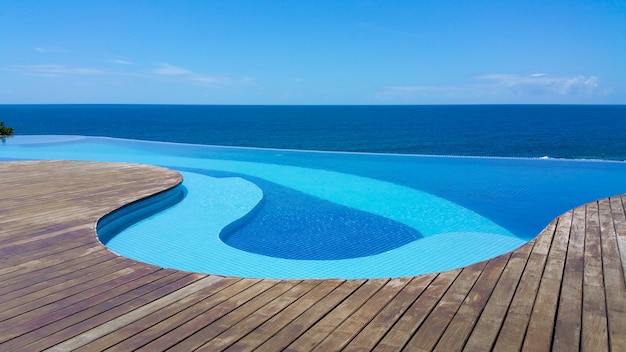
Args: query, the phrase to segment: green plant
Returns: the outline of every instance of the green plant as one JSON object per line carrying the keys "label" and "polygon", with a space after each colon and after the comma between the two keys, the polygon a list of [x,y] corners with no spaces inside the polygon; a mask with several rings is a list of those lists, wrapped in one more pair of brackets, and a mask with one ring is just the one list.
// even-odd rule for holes
{"label": "green plant", "polygon": [[3,121],[0,121],[0,137],[10,136],[14,134],[13,133],[14,129],[9,127],[5,127]]}

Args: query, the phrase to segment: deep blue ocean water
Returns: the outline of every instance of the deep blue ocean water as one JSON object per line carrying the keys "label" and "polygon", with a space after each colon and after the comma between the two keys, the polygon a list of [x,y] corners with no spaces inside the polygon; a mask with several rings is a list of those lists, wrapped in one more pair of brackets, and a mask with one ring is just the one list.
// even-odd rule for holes
{"label": "deep blue ocean water", "polygon": [[626,160],[626,105],[593,106],[571,105],[522,105],[380,106],[201,106],[179,105],[0,105],[0,119],[15,130],[16,135],[75,135],[104,136],[133,139],[214,145],[263,147],[271,148],[412,154],[535,157],[572,158]]}

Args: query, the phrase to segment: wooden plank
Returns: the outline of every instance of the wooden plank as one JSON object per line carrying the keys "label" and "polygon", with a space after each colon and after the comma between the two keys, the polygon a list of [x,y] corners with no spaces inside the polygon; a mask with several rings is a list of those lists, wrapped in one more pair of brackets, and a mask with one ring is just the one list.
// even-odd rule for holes
{"label": "wooden plank", "polygon": [[[352,314],[327,336],[325,340],[315,346],[315,350],[320,351],[326,351],[336,349],[344,349],[348,343],[350,343],[354,337],[373,321],[380,311],[390,303],[397,295],[411,280],[411,278],[399,278],[390,280],[358,309],[357,311]],[[391,321],[380,321],[381,324],[392,325]]]}
{"label": "wooden plank", "polygon": [[421,294],[432,281],[436,275],[422,275],[417,277],[412,277],[410,282],[405,285],[395,298],[388,303],[378,315],[373,319],[369,323],[346,347],[345,351],[362,350],[372,350],[405,312],[409,307]]}
{"label": "wooden plank", "polygon": [[134,285],[135,281],[149,277],[161,269],[150,266],[140,264],[127,269],[133,269],[126,272],[120,270],[110,275],[102,277],[99,282],[93,282],[93,284],[102,283],[96,286],[92,286],[77,294],[65,297],[41,308],[27,313],[37,318],[27,323],[26,326],[31,329],[46,325],[57,320],[67,317],[79,312],[85,308],[103,301],[107,300],[112,291],[117,292],[116,289]]}
{"label": "wooden plank", "polygon": [[45,252],[49,248],[57,248],[66,242],[74,242],[71,244],[86,244],[95,241],[95,239],[91,237],[92,231],[91,229],[84,227],[78,227],[73,230],[59,231],[55,235],[43,236],[35,240],[29,240],[20,241],[20,243],[12,243],[1,248],[0,249],[0,255],[10,261],[13,256],[30,256],[34,253]]}
{"label": "wooden plank", "polygon": [[199,351],[210,351],[223,350],[233,345],[240,339],[252,332],[258,327],[265,323],[270,319],[309,292],[315,287],[319,285],[320,281],[314,280],[307,280],[297,284],[286,292],[261,308],[238,323],[229,327],[220,334],[214,338],[208,339],[204,339],[205,343],[196,350]]}
{"label": "wooden plank", "polygon": [[433,350],[436,345],[460,307],[485,267],[487,262],[481,262],[469,266],[462,269],[461,273],[443,296],[421,327],[411,339],[405,347],[409,350]]}
{"label": "wooden plank", "polygon": [[[196,350],[209,341],[209,345],[219,335],[243,321],[252,316],[256,316],[259,311],[263,311],[264,307],[298,285],[301,282],[294,280],[290,280],[276,283],[267,290],[248,301],[238,306],[233,310],[214,321],[205,325],[204,327],[171,348],[171,352]],[[210,350],[217,350],[216,346],[208,349]]]}
{"label": "wooden plank", "polygon": [[111,297],[120,297],[137,288],[146,286],[156,281],[167,278],[169,280],[173,281],[175,277],[180,277],[185,274],[171,270],[160,270],[150,275],[145,275],[125,285],[121,285],[117,287],[86,300],[72,304],[65,309],[48,313],[41,316],[36,319],[21,326],[23,334],[15,338],[2,345],[8,350],[12,350],[20,346],[32,343],[42,338],[47,338],[54,333],[67,327],[80,322],[102,311],[93,308],[105,302],[110,301]]}
{"label": "wooden plank", "polygon": [[572,349],[576,350],[580,348],[580,342],[582,311],[582,296],[584,264],[585,228],[586,212],[586,206],[581,206],[573,210],[573,215],[572,224],[570,230],[570,237],[561,288],[552,348],[558,350]]}
{"label": "wooden plank", "polygon": [[613,219],[616,235],[617,245],[622,265],[622,270],[624,274],[624,278],[626,281],[626,218],[624,201],[626,197],[623,196],[619,197],[614,197],[610,198],[611,203],[611,207]]}
{"label": "wooden plank", "polygon": [[452,319],[441,338],[435,347],[435,350],[444,351],[461,350],[465,344],[494,289],[511,255],[510,253],[498,257],[488,261],[475,284],[465,298],[458,311]]}
{"label": "wooden plank", "polygon": [[[166,296],[179,290],[195,282],[204,277],[203,275],[178,272],[172,275],[174,280],[165,279],[156,281],[150,284],[142,286],[125,294],[119,296],[113,297],[108,301],[104,302],[90,310],[85,311],[80,314],[72,316],[76,323],[69,322],[67,327],[48,336],[43,335],[42,339],[25,346],[25,350],[41,350],[86,333],[110,321],[118,318],[132,311]],[[82,320],[83,314],[91,317]]]}
{"label": "wooden plank", "polygon": [[[31,223],[27,225],[20,221],[14,221],[14,226],[12,226],[5,221],[2,225],[2,234],[0,237],[0,248],[5,248],[10,246],[23,244],[31,242],[37,242],[52,237],[58,237],[64,234],[85,228],[85,224],[57,223],[50,224],[47,222],[37,223],[35,224]],[[10,215],[13,220],[17,216],[14,212],[6,212],[7,217]],[[23,209],[29,212],[33,209]],[[19,201],[23,202],[23,197]],[[41,202],[41,200],[36,201]]]}
{"label": "wooden plank", "polygon": [[445,293],[459,275],[462,269],[456,269],[438,274],[419,297],[412,303],[410,307],[392,328],[384,337],[377,346],[376,349],[382,351],[396,351],[404,348],[413,334],[420,328],[435,306],[441,299]]}
{"label": "wooden plank", "polygon": [[587,351],[609,351],[608,341],[607,312],[604,287],[604,281],[602,263],[602,257],[598,209],[598,204],[595,202],[587,205],[585,249],[584,258],[583,297],[581,349]]}
{"label": "wooden plank", "polygon": [[307,311],[340,285],[345,281],[341,280],[324,280],[319,282],[315,279],[316,286],[310,291],[264,323],[256,328],[241,339],[233,346],[226,349],[226,351],[230,351],[253,350],[264,343],[294,321],[302,314]]}
{"label": "wooden plank", "polygon": [[171,303],[179,300],[210,285],[220,279],[213,276],[208,276],[154,301],[109,321],[97,327],[54,346],[48,351],[59,351],[59,352],[77,349],[103,336],[119,329],[141,318],[154,312]]}
{"label": "wooden plank", "polygon": [[336,307],[330,311],[327,315],[318,321],[302,335],[288,346],[288,349],[297,350],[309,350],[313,348],[329,334],[347,318],[363,305],[371,297],[381,289],[388,281],[387,279],[373,279],[366,282]]}
{"label": "wooden plank", "polygon": [[[133,262],[113,255],[97,242],[93,228],[94,220],[102,209],[112,210],[116,207],[99,205],[104,199],[94,198],[102,192],[110,192],[121,184],[110,184],[115,179],[125,180],[140,185],[122,195],[116,190],[115,195],[126,202],[150,195],[146,188],[155,190],[173,186],[181,181],[179,175],[162,169],[165,173],[176,177],[162,179],[155,185],[145,187],[146,168],[156,172],[154,167],[136,167],[128,173],[113,166],[93,163],[55,162],[34,162],[25,164],[32,168],[25,174],[21,168],[12,174],[20,177],[11,177],[11,172],[3,173],[26,187],[6,187],[12,191],[3,193],[0,198],[8,196],[11,200],[9,208],[2,208],[3,215],[11,218],[10,222],[4,221],[0,247],[1,257],[0,264],[7,266],[17,265],[18,270],[2,270],[3,274],[2,317],[9,317],[0,324],[4,340],[29,334],[28,338],[10,340],[14,345],[36,341],[37,335],[34,331],[69,317],[100,300],[106,300],[105,293],[144,277],[159,268],[144,265],[138,266]],[[67,182],[71,174],[77,177],[75,182]],[[91,190],[91,196],[84,193]]]}
{"label": "wooden plank", "polygon": [[41,248],[26,252],[21,252],[9,253],[3,257],[5,265],[16,265],[26,260],[31,260],[53,258],[61,254],[71,250],[89,246],[95,244],[94,240],[86,237],[91,236],[91,231],[87,231],[83,230],[82,235],[75,241],[67,241],[68,245],[58,246],[54,246],[47,248]]}
{"label": "wooden plank", "polygon": [[[79,277],[75,277],[67,281],[67,286],[63,283],[58,284],[31,294],[25,295],[23,299],[21,298],[11,300],[0,305],[3,310],[2,317],[9,317],[0,323],[0,332],[6,328],[14,326],[18,321],[27,319],[28,315],[41,314],[42,310],[50,309],[45,307],[55,302],[82,292],[95,286],[106,287],[107,281],[113,279],[130,274],[139,268],[130,266],[125,262],[121,261],[111,265],[111,273],[104,267],[89,280],[81,281],[85,279]],[[27,313],[33,311],[35,313]]]}
{"label": "wooden plank", "polygon": [[9,326],[2,332],[3,340],[20,335],[24,330],[23,325],[30,329],[37,328],[45,325],[50,322],[41,318],[55,312],[54,319],[60,319],[62,317],[81,310],[82,304],[86,304],[95,297],[101,296],[100,293],[105,292],[120,285],[126,284],[149,274],[153,273],[156,269],[149,267],[138,267],[132,269],[128,268],[120,270],[112,275],[103,278],[104,283],[86,290],[74,295],[69,295],[52,303],[33,310],[15,317],[9,321],[15,321],[13,326]]}
{"label": "wooden plank", "polygon": [[0,282],[2,282],[5,276],[20,275],[28,270],[27,268],[22,267],[18,265],[14,266],[9,266],[1,267],[0,265]]}
{"label": "wooden plank", "polygon": [[557,221],[553,221],[536,239],[516,250],[512,253],[500,278],[496,284],[492,294],[489,299],[464,348],[470,350],[492,349],[504,321],[525,268],[528,263],[532,252],[533,260],[536,264],[543,265],[547,253],[546,242],[548,249],[552,239],[556,226]]}
{"label": "wooden plank", "polygon": [[[459,349],[476,350],[544,350],[564,347],[594,350],[626,350],[626,302],[625,256],[626,220],[623,196],[603,199],[557,217],[533,242],[507,255],[485,262],[483,270],[474,266],[461,270],[391,281],[379,286],[371,281],[326,280],[297,282],[247,281],[255,286],[245,285],[224,293],[241,280],[166,271],[114,256],[98,243],[94,230],[95,219],[127,203],[180,183],[175,173],[159,173],[161,169],[131,165],[63,162],[31,162],[25,166],[32,174],[0,164],[3,185],[16,184],[0,196],[0,312],[0,350],[63,350],[72,349],[89,350],[164,347],[241,350],[281,350],[289,347],[339,350]],[[103,263],[119,263],[116,273],[106,272]],[[80,273],[89,276],[88,284],[79,285]],[[69,277],[69,287],[61,285]]]}
{"label": "wooden plank", "polygon": [[599,201],[600,217],[600,227],[602,246],[602,253],[607,310],[607,319],[609,334],[610,349],[614,351],[619,351],[626,350],[626,335],[623,328],[626,324],[626,287],[624,279],[624,271],[619,250],[615,225],[615,214],[619,212],[619,204],[611,199],[604,199]]}
{"label": "wooden plank", "polygon": [[307,310],[274,335],[254,350],[261,351],[274,351],[283,350],[312,326],[321,318],[336,307],[342,301],[347,298],[361,286],[365,283],[365,280],[352,280],[345,281],[339,286],[314,304],[309,306]]}
{"label": "wooden plank", "polygon": [[6,302],[16,297],[23,297],[26,295],[66,281],[73,277],[81,277],[92,270],[97,271],[98,266],[107,263],[114,264],[117,262],[111,260],[114,258],[103,251],[88,257],[82,256],[73,260],[69,260],[47,268],[45,267],[40,270],[21,272],[21,275],[12,275],[4,280],[3,285],[0,289],[0,303]]}
{"label": "wooden plank", "polygon": [[[25,275],[23,278],[35,277],[39,275],[48,275],[51,271],[52,273],[64,270],[65,266],[70,267],[81,261],[88,260],[101,256],[112,256],[110,252],[102,250],[101,244],[94,243],[84,246],[75,248],[70,251],[64,251],[52,257],[47,257],[43,259],[36,259],[24,258],[24,262],[9,266],[16,269],[0,277],[0,282],[4,283],[4,279],[8,282],[14,278]],[[2,265],[9,265],[5,262],[2,262]],[[20,279],[11,282],[20,282]],[[7,290],[9,293],[11,290]]]}
{"label": "wooden plank", "polygon": [[495,346],[499,350],[505,350],[509,348],[518,349],[522,347],[526,350],[545,350],[551,347],[557,305],[569,239],[570,228],[572,223],[572,212],[569,211],[559,217],[557,225],[547,257],[543,257],[533,264],[529,261],[519,285],[510,309],[509,315],[505,321]]}
{"label": "wooden plank", "polygon": [[118,343],[129,340],[128,344],[143,345],[162,335],[164,331],[170,331],[212,307],[224,301],[242,290],[251,286],[256,281],[242,280],[235,278],[215,278],[210,284],[195,292],[171,303],[153,312],[128,323],[123,329],[119,329],[97,339],[77,350],[84,351],[102,350],[112,346],[120,347]]}
{"label": "wooden plank", "polygon": [[[178,326],[170,331],[171,323],[164,325],[166,329],[161,329],[162,324],[158,324],[148,332],[136,337],[130,340],[139,339],[142,343],[137,350],[152,351],[155,349],[164,349],[169,348],[179,343],[209,324],[224,316],[278,284],[278,280],[271,280],[243,279],[237,283],[246,284],[250,284],[248,287],[233,294],[226,295],[227,289],[221,291],[216,295],[221,297],[218,299],[208,299],[203,301],[202,304],[196,304],[193,308],[200,306],[202,310],[201,314],[197,314],[190,320],[175,322]],[[128,339],[115,350],[124,351],[129,350],[123,346],[129,341]],[[151,340],[151,336],[161,335],[157,338]],[[177,315],[172,318],[177,319],[179,315]],[[211,308],[206,310],[207,306]],[[221,296],[225,296],[223,300]]]}

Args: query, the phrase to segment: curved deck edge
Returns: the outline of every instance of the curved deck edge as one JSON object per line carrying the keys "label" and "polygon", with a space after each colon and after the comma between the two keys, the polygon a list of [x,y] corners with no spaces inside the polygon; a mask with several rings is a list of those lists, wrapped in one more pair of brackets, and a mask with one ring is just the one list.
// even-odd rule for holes
{"label": "curved deck edge", "polygon": [[107,250],[96,238],[96,220],[125,205],[177,186],[183,179],[174,171],[147,165],[58,161],[30,161],[0,163],[0,350],[99,350],[114,346],[121,350],[140,348],[151,350],[231,349],[236,350],[336,350],[340,349],[423,350],[555,349],[626,350],[626,291],[624,264],[626,260],[626,196],[615,196],[582,205],[555,218],[534,240],[512,252],[467,267],[445,272],[397,279],[349,280],[263,280],[205,275],[161,268],[120,257]]}

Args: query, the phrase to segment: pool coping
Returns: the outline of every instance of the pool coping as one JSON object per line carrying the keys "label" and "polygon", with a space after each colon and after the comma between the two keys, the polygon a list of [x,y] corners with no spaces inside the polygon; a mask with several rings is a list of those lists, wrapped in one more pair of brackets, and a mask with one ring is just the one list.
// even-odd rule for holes
{"label": "pool coping", "polygon": [[532,241],[512,252],[456,270],[405,278],[360,280],[270,280],[215,276],[165,269],[118,256],[107,249],[96,238],[96,221],[121,207],[177,186],[182,181],[178,172],[149,165],[61,161],[28,161],[24,162],[0,162],[0,279],[0,349],[98,350],[110,347],[126,350],[134,348],[188,350],[196,348],[246,350],[308,350],[369,349],[396,350],[470,350],[511,349],[540,350],[557,349],[626,350],[626,284],[625,280],[626,246],[626,195],[615,196],[582,205],[557,217]]}

